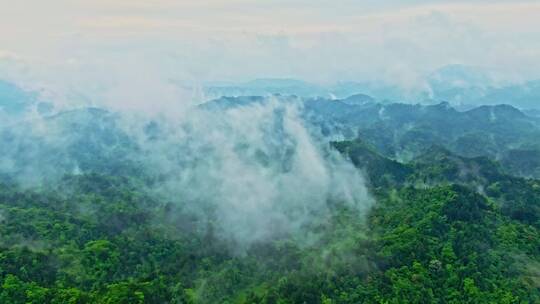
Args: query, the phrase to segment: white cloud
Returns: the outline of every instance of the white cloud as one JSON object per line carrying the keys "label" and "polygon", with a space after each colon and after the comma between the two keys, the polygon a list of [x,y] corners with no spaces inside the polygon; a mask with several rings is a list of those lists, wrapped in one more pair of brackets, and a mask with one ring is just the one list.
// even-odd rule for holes
{"label": "white cloud", "polygon": [[[0,48],[26,58],[33,78],[58,83],[83,79],[87,83],[99,83],[104,80],[101,74],[116,75],[123,67],[134,73],[140,72],[150,77],[189,83],[211,80],[242,80],[258,77],[294,77],[317,81],[378,79],[413,87],[422,87],[422,76],[438,67],[451,63],[461,63],[499,71],[500,76],[515,79],[540,78],[540,18],[540,3],[507,1],[388,1],[383,4],[379,1],[256,1],[240,0],[182,1],[160,0],[70,1],[64,0],[40,1],[21,0],[16,2],[1,0],[4,4],[0,16]],[[120,73],[124,83],[129,81],[130,73]]]}

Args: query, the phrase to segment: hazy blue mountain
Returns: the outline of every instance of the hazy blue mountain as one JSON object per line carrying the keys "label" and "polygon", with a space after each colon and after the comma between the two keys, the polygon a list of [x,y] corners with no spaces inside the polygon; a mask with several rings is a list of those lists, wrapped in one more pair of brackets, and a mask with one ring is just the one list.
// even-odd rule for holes
{"label": "hazy blue mountain", "polygon": [[258,79],[242,83],[213,83],[207,84],[204,88],[205,94],[211,98],[218,98],[222,96],[236,97],[243,96],[260,96],[283,95],[292,95],[307,98],[314,98],[343,99],[356,94],[365,94],[375,96],[381,100],[386,99],[398,100],[401,96],[398,89],[394,87],[377,83],[359,82],[339,82],[332,84],[316,84],[294,79],[268,78],[270,79]]}
{"label": "hazy blue mountain", "polygon": [[217,99],[209,101],[201,105],[200,104],[200,108],[211,110],[225,110],[230,108],[250,105],[256,103],[262,103],[267,101],[267,97],[257,96],[248,96],[228,97],[224,96]]}
{"label": "hazy blue mountain", "polygon": [[536,80],[527,81],[523,83],[515,84],[497,84],[488,75],[488,73],[479,68],[456,64],[445,66],[435,71],[428,76],[428,82],[432,91],[432,98],[436,100],[448,101],[453,104],[476,105],[510,104],[521,109],[540,109],[540,81]]}
{"label": "hazy blue mountain", "polygon": [[374,98],[368,95],[364,94],[355,94],[341,100],[341,102],[342,102],[349,105],[363,105],[373,103],[376,101]]}
{"label": "hazy blue mountain", "polygon": [[489,77],[481,69],[469,66],[458,64],[450,64],[452,65],[447,65],[440,68],[431,73],[428,77],[430,84],[445,87],[469,87],[473,86],[480,87],[484,86],[490,82]]}
{"label": "hazy blue mountain", "polygon": [[13,120],[19,117],[25,112],[34,111],[41,114],[50,113],[53,107],[51,103],[41,100],[36,92],[27,91],[12,83],[0,80],[0,117],[5,116],[5,119]]}
{"label": "hazy blue mountain", "polygon": [[218,98],[222,96],[254,96],[293,95],[305,98],[316,98],[341,99],[346,103],[355,101],[351,100],[345,101],[347,97],[354,95],[362,96],[364,94],[374,99],[368,101],[411,102],[419,102],[425,104],[434,104],[446,101],[453,105],[463,108],[470,106],[508,104],[521,109],[540,109],[540,80],[533,80],[517,84],[502,84],[495,81],[489,72],[481,68],[457,64],[444,66],[428,74],[425,78],[427,88],[407,89],[395,84],[380,82],[366,82],[344,81],[331,84],[316,84],[294,79],[281,79],[277,78],[259,79],[242,83],[217,83],[205,85],[204,92],[211,98]]}
{"label": "hazy blue mountain", "polygon": [[321,86],[294,79],[258,79],[243,83],[229,84],[210,84],[205,89],[205,93],[210,96],[216,97],[225,96],[267,96],[276,94],[293,95],[308,97],[324,96],[329,98],[329,90]]}
{"label": "hazy blue mountain", "polygon": [[34,94],[27,92],[23,90],[17,86],[11,83],[0,80],[0,110],[8,114],[12,115],[16,115],[21,113],[27,110],[32,105],[37,102],[37,98]]}
{"label": "hazy blue mountain", "polygon": [[126,168],[129,162],[130,170],[135,167],[130,157],[136,149],[134,142],[122,131],[117,126],[117,116],[105,110],[94,108],[84,108],[59,113],[55,115],[22,120],[4,128],[0,128],[0,153],[3,158],[0,164],[0,169],[3,173],[25,179],[29,182],[39,183],[43,180],[54,180],[60,178],[63,174],[96,172],[111,174],[128,173]]}
{"label": "hazy blue mountain", "polygon": [[484,96],[474,101],[477,104],[497,104],[504,103],[511,104],[524,109],[540,109],[540,81],[530,81],[523,84],[507,86],[499,88],[492,88],[488,90]]}
{"label": "hazy blue mountain", "polygon": [[526,109],[528,110],[524,110],[524,114],[525,113],[530,116],[537,117],[539,117],[540,119],[540,109]]}

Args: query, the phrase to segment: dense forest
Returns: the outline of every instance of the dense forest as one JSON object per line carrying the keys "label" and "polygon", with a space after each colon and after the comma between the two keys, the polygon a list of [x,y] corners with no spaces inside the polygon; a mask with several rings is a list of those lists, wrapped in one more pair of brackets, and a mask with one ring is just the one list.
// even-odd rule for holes
{"label": "dense forest", "polygon": [[[303,100],[300,117],[320,130],[325,152],[352,164],[364,177],[372,204],[368,209],[356,208],[335,196],[324,201],[325,208],[308,211],[315,220],[301,222],[302,229],[287,230],[242,244],[236,239],[223,235],[218,212],[208,206],[204,216],[191,212],[188,205],[197,200],[188,196],[163,194],[172,173],[156,172],[125,151],[135,151],[140,155],[147,153],[120,130],[116,115],[100,109],[85,109],[59,113],[42,112],[45,121],[64,141],[43,139],[25,119],[3,128],[0,136],[3,156],[0,189],[0,303],[325,303],[540,303],[540,121],[509,106],[486,106],[460,112],[445,104],[426,106],[402,104],[382,104],[352,97],[343,101]],[[232,151],[263,167],[274,168],[274,159],[280,159],[275,172],[291,172],[293,167],[288,161],[301,138],[292,138],[265,151],[251,151],[246,143],[235,144]],[[264,98],[220,98],[203,106],[208,111],[224,112],[266,102]],[[180,153],[189,158],[168,155],[184,169],[214,153],[206,146],[192,152],[178,143]],[[158,147],[164,128],[154,121],[143,127],[149,142]],[[273,112],[278,118],[268,124],[282,123],[283,109],[279,108]],[[287,139],[287,133],[279,128],[270,131],[281,132],[277,137]],[[276,139],[264,132],[266,142]]]}

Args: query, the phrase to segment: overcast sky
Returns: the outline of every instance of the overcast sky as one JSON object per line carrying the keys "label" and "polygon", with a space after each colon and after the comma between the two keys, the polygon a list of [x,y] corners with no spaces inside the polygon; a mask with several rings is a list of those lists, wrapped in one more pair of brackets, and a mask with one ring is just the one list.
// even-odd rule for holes
{"label": "overcast sky", "polygon": [[170,81],[181,83],[199,83],[218,80],[237,81],[266,77],[292,77],[317,82],[330,82],[344,80],[379,80],[412,87],[420,85],[424,76],[438,67],[455,63],[475,66],[492,72],[499,77],[516,80],[540,78],[540,1],[449,1],[273,0],[250,1],[246,0],[47,0],[0,0],[0,78],[18,79],[59,86],[93,86],[96,90],[105,85]]}

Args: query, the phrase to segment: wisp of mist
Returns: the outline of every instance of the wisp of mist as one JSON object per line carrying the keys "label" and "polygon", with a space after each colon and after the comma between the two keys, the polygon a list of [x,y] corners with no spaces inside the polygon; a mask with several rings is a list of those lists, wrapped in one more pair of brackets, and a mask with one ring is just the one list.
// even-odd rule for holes
{"label": "wisp of mist", "polygon": [[34,110],[17,121],[1,124],[4,156],[0,164],[2,172],[16,176],[19,183],[44,186],[65,174],[78,174],[100,171],[108,172],[124,161],[135,164],[156,181],[146,189],[161,199],[172,202],[183,212],[196,216],[201,223],[210,222],[215,226],[218,236],[240,248],[245,248],[254,243],[286,236],[305,242],[310,240],[310,226],[329,220],[332,204],[342,204],[363,214],[374,202],[369,195],[361,172],[332,148],[316,127],[306,123],[300,114],[302,104],[295,99],[270,97],[258,102],[235,106],[215,108],[198,105],[186,106],[179,111],[165,107],[156,112],[121,110],[117,108],[79,108],[52,114],[37,115]]}

